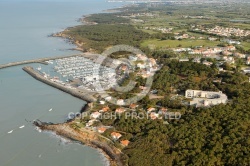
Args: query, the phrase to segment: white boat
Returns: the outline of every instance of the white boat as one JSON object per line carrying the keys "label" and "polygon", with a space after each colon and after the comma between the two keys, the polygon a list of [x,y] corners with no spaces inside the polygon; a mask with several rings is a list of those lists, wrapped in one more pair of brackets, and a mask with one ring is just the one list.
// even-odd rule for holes
{"label": "white boat", "polygon": [[12,130],[8,132],[9,134],[13,132],[13,130]]}
{"label": "white boat", "polygon": [[21,129],[25,127],[25,125],[21,126],[19,128]]}
{"label": "white boat", "polygon": [[41,66],[39,65],[40,66],[36,69],[40,71],[41,70]]}
{"label": "white boat", "polygon": [[53,109],[52,108],[48,111],[51,112]]}

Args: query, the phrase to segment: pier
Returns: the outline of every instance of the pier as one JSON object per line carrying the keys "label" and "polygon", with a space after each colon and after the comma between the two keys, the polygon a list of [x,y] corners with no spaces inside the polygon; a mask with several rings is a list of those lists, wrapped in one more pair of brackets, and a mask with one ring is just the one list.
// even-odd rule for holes
{"label": "pier", "polygon": [[52,81],[44,77],[39,73],[35,71],[32,67],[28,66],[24,67],[23,66],[23,70],[29,74],[34,78],[44,83],[60,90],[85,101],[90,102],[95,102],[96,100],[95,96],[94,98],[95,93],[90,93],[92,92],[82,90],[80,91],[76,89],[71,89],[63,85]]}

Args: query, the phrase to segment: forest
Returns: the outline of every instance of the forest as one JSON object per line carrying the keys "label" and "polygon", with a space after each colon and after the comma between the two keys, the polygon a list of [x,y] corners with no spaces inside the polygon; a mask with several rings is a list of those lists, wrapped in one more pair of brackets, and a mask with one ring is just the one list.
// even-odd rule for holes
{"label": "forest", "polygon": [[98,25],[84,25],[71,28],[69,32],[64,32],[68,35],[73,37],[75,41],[80,41],[78,42],[84,43],[83,49],[88,50],[93,50],[99,53],[103,51],[108,47],[109,47],[113,45],[124,44],[131,45],[137,47],[139,47],[141,41],[148,38],[149,36],[150,35],[134,28],[132,25],[110,24],[100,24]]}
{"label": "forest", "polygon": [[122,17],[118,17],[112,13],[102,13],[100,14],[93,14],[85,18],[85,21],[90,22],[94,22],[98,24],[115,24],[113,23],[119,24],[124,23],[122,24],[127,23],[129,23],[129,19],[124,18]]}

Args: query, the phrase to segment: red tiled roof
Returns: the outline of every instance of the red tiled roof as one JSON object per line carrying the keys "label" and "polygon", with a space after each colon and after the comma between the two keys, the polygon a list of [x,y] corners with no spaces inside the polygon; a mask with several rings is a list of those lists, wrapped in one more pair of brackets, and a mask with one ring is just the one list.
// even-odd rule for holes
{"label": "red tiled roof", "polygon": [[111,135],[113,138],[120,138],[122,135],[121,134],[116,132],[112,132]]}
{"label": "red tiled roof", "polygon": [[123,140],[119,142],[124,146],[129,146],[127,145],[131,142],[127,140]]}
{"label": "red tiled roof", "polygon": [[102,133],[106,131],[106,128],[102,127],[100,127],[99,129],[98,127],[98,132]]}

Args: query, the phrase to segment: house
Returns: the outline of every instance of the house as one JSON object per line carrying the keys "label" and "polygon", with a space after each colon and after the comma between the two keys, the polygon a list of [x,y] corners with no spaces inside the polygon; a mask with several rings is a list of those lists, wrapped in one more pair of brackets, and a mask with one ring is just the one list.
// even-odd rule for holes
{"label": "house", "polygon": [[209,66],[210,66],[214,63],[210,62],[209,62],[205,60],[205,61],[202,62],[202,64]]}
{"label": "house", "polygon": [[119,139],[122,135],[121,134],[116,132],[112,132],[111,135],[111,137],[115,140]]}
{"label": "house", "polygon": [[124,71],[128,70],[128,66],[126,65],[122,65],[121,68],[122,71]]}
{"label": "house", "polygon": [[93,125],[96,121],[95,119],[91,119],[93,120],[89,120],[86,125],[86,127],[89,127]]}
{"label": "house", "polygon": [[141,76],[144,78],[148,78],[150,75],[151,74],[143,73]]}
{"label": "house", "polygon": [[100,117],[101,115],[101,113],[100,113],[96,111],[97,112],[93,112],[90,116],[92,118],[96,119]]}
{"label": "house", "polygon": [[129,58],[129,60],[133,61],[137,61],[138,58],[136,56],[130,55]]}
{"label": "house", "polygon": [[232,55],[232,52],[227,51],[223,51],[222,54],[226,56]]}
{"label": "house", "polygon": [[224,69],[220,67],[217,69],[220,71],[224,71]]}
{"label": "house", "polygon": [[226,62],[230,64],[234,64],[235,62],[234,58],[233,57],[229,57],[225,56],[223,58]]}
{"label": "house", "polygon": [[146,65],[141,63],[138,63],[137,66],[138,68],[142,69],[146,68]]}
{"label": "house", "polygon": [[204,52],[201,50],[196,49],[191,51],[190,50],[189,54],[202,54]]}
{"label": "house", "polygon": [[112,99],[109,95],[108,97],[105,97],[106,102],[107,101],[110,101]]}
{"label": "house", "polygon": [[185,59],[179,59],[179,62],[188,62],[190,60],[187,58],[183,58]]}
{"label": "house", "polygon": [[240,58],[246,58],[246,55],[244,54],[238,53],[234,53],[234,56]]}
{"label": "house", "polygon": [[231,39],[228,39],[224,40],[224,41],[230,44],[237,44],[238,45],[242,43],[238,41],[229,40]]}
{"label": "house", "polygon": [[245,68],[243,71],[245,74],[250,73],[250,68]]}
{"label": "house", "polygon": [[229,46],[225,47],[226,50],[231,51],[235,51],[236,49],[236,47],[234,46]]}
{"label": "house", "polygon": [[99,112],[105,112],[109,111],[110,108],[107,106],[103,107]]}
{"label": "house", "polygon": [[146,88],[148,87],[140,86],[139,85],[139,89],[144,90],[148,89]]}
{"label": "house", "polygon": [[148,59],[147,56],[141,54],[137,54],[138,59],[144,61]]}
{"label": "house", "polygon": [[249,65],[250,65],[250,55],[248,58],[247,56],[246,64]]}
{"label": "house", "polygon": [[157,119],[159,116],[160,115],[154,112],[151,112],[150,114],[150,118],[153,120]]}
{"label": "house", "polygon": [[158,92],[158,90],[154,89],[155,90],[151,90],[150,93],[155,94],[159,93]]}
{"label": "house", "polygon": [[182,52],[191,51],[193,49],[189,48],[177,48],[173,49],[173,51],[178,52]]}
{"label": "house", "polygon": [[163,114],[167,112],[169,110],[167,108],[163,107],[161,108],[160,108],[158,113],[161,114]]}
{"label": "house", "polygon": [[115,112],[120,114],[125,112],[127,110],[125,108],[121,107],[119,109],[118,107],[115,111]]}
{"label": "house", "polygon": [[137,104],[133,103],[131,104],[130,104],[129,108],[131,109],[135,109],[139,106]]}
{"label": "house", "polygon": [[221,83],[222,81],[221,77],[220,79],[214,79],[213,82],[216,83]]}
{"label": "house", "polygon": [[107,129],[103,127],[99,127],[97,131],[100,133],[104,133]]}
{"label": "house", "polygon": [[210,37],[207,39],[210,41],[215,41],[219,38]]}
{"label": "house", "polygon": [[117,105],[125,105],[125,103],[123,99],[118,99],[117,101]]}
{"label": "house", "polygon": [[105,104],[105,101],[100,101],[98,102],[102,105]]}
{"label": "house", "polygon": [[185,39],[189,38],[189,34],[184,34],[183,33],[182,38]]}
{"label": "house", "polygon": [[149,113],[156,110],[155,108],[151,107],[147,109],[148,114]]}
{"label": "house", "polygon": [[131,142],[127,140],[123,140],[119,142],[125,147],[129,145],[128,144]]}
{"label": "house", "polygon": [[201,61],[201,59],[199,58],[194,58],[192,62],[196,63],[200,63]]}
{"label": "house", "polygon": [[157,64],[155,59],[153,58],[149,58],[149,59],[151,66],[156,66],[156,64]]}

